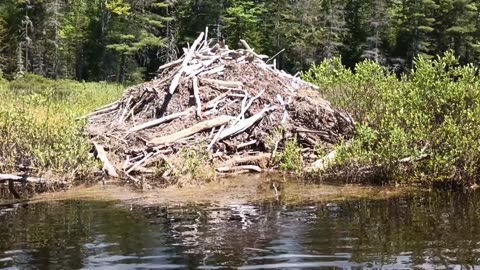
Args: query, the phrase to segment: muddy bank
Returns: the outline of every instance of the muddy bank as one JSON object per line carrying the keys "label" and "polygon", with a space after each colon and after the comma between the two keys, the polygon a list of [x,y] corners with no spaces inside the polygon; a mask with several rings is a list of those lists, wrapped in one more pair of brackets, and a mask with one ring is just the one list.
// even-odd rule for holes
{"label": "muddy bank", "polygon": [[119,201],[126,204],[149,205],[163,204],[174,205],[183,205],[209,203],[209,204],[222,205],[270,201],[280,201],[287,204],[296,204],[306,202],[321,202],[367,198],[372,199],[382,199],[404,195],[408,193],[423,192],[419,189],[400,187],[401,188],[389,187],[348,185],[328,185],[307,183],[297,179],[288,178],[281,175],[251,174],[247,175],[241,175],[204,184],[181,187],[171,186],[166,188],[147,191],[140,191],[127,186],[121,186],[113,184],[87,186],[79,186],[63,192],[41,194],[33,197],[30,202],[72,200],[86,200]]}

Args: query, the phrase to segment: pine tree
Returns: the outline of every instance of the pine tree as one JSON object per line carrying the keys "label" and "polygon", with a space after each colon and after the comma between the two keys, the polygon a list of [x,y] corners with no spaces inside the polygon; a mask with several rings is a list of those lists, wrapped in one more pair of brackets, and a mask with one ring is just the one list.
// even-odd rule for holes
{"label": "pine tree", "polygon": [[369,8],[367,14],[367,18],[366,22],[369,27],[367,31],[366,43],[361,57],[365,59],[371,59],[377,63],[382,65],[386,63],[386,58],[382,49],[386,31],[389,25],[388,11],[387,0],[371,0],[369,4]]}
{"label": "pine tree", "polygon": [[431,34],[434,30],[433,26],[435,22],[434,13],[438,7],[432,0],[395,0],[392,12],[395,20],[396,40],[395,52],[397,56],[404,57],[410,67],[414,59],[418,54],[431,55],[435,52],[433,47]]}
{"label": "pine tree", "polygon": [[257,2],[250,0],[247,1],[243,0],[232,0],[226,10],[225,21],[225,31],[230,45],[236,46],[240,39],[246,39],[252,47],[257,49],[258,51],[262,51],[263,39],[260,29],[263,17],[267,10],[263,2]]}
{"label": "pine tree", "polygon": [[323,27],[325,32],[325,37],[322,56],[324,58],[330,58],[338,54],[340,50],[344,45],[343,40],[347,29],[345,27],[346,23],[345,20],[345,5],[344,1],[340,0],[327,0],[322,3],[323,10],[321,14],[323,23]]}
{"label": "pine tree", "polygon": [[467,62],[474,61],[475,56],[478,55],[475,51],[475,40],[473,35],[476,30],[476,20],[478,17],[478,9],[474,0],[437,0],[438,9],[439,11],[435,17],[436,21],[434,29],[434,35],[436,38],[436,52],[441,53],[449,49],[453,49],[457,55],[463,61]]}

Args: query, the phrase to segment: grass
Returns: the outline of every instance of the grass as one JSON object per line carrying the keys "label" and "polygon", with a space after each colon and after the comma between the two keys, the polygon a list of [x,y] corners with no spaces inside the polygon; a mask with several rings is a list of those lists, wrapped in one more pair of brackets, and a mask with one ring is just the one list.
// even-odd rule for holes
{"label": "grass", "polygon": [[94,166],[94,161],[89,157],[90,147],[87,136],[84,131],[85,120],[81,121],[76,120],[77,117],[84,115],[102,105],[112,102],[120,97],[124,90],[122,86],[104,83],[86,83],[64,80],[52,81],[42,77],[28,74],[21,79],[11,82],[0,80],[0,172],[13,172],[27,169],[36,174],[50,173],[71,179],[86,176]]}

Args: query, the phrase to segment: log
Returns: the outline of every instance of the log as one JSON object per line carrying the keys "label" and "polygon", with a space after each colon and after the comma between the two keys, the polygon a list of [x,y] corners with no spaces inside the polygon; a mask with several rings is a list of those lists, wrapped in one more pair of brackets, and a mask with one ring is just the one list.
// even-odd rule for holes
{"label": "log", "polygon": [[169,63],[167,63],[163,65],[158,68],[157,72],[159,72],[164,69],[170,68],[171,67],[176,66],[180,64],[185,60],[183,59],[179,59],[174,61],[173,61]]}
{"label": "log", "polygon": [[180,70],[174,77],[169,88],[169,94],[173,94],[178,86],[181,77],[187,67],[193,56],[198,45],[199,45],[203,38],[205,32],[201,32],[201,33],[197,39],[196,39],[192,45],[192,46],[188,51],[182,63],[182,67]]}
{"label": "log", "polygon": [[199,94],[198,78],[196,76],[194,77],[193,78],[193,90],[197,107],[197,112],[196,110],[197,116],[197,117],[201,117],[202,109],[201,100]]}
{"label": "log", "polygon": [[225,81],[212,79],[202,78],[199,80],[203,83],[201,84],[212,84],[225,87],[237,89],[242,88],[243,84],[242,82],[234,81]]}
{"label": "log", "polygon": [[225,66],[223,65],[221,66],[219,66],[214,68],[200,73],[198,76],[204,76],[206,75],[219,73],[224,71],[225,70]]}
{"label": "log", "polygon": [[102,109],[98,109],[95,111],[86,115],[82,116],[76,118],[76,120],[79,120],[91,117],[97,115],[111,112],[115,110],[119,107],[119,103],[115,103],[117,104],[113,104],[108,107]]}
{"label": "log", "polygon": [[239,122],[235,125],[227,129],[222,132],[219,138],[219,140],[221,140],[228,137],[236,135],[244,131],[261,119],[265,116],[265,114],[276,109],[278,107],[274,106],[272,106],[264,109],[260,112],[256,114],[251,117]]}
{"label": "log", "polygon": [[184,116],[188,115],[193,112],[194,112],[194,107],[191,107],[186,110],[182,112],[169,115],[166,116],[158,119],[147,122],[129,129],[129,132],[136,132],[145,129],[160,125],[161,124],[175,119]]}
{"label": "log", "polygon": [[34,177],[29,177],[25,175],[21,176],[10,174],[0,174],[0,183],[2,183],[8,181],[14,182],[31,183],[37,184],[46,183],[47,181],[46,179]]}
{"label": "log", "polygon": [[219,172],[225,173],[230,172],[234,172],[241,171],[245,170],[251,172],[258,172],[258,173],[262,172],[262,169],[259,167],[255,165],[240,165],[242,166],[224,167],[218,167],[217,170]]}
{"label": "log", "polygon": [[255,145],[253,144],[257,143],[257,140],[251,140],[251,141],[237,145],[236,148],[238,150],[242,148],[250,146],[251,145]]}
{"label": "log", "polygon": [[111,164],[107,156],[107,154],[103,146],[99,144],[94,142],[93,144],[94,144],[96,151],[96,157],[100,160],[101,160],[104,165],[103,168],[107,173],[109,176],[113,177],[118,178],[119,176],[116,171],[115,167]]}
{"label": "log", "polygon": [[235,156],[228,160],[220,164],[220,167],[230,167],[239,165],[250,164],[261,161],[268,161],[270,157],[271,153],[259,153],[261,154],[246,156]]}
{"label": "log", "polygon": [[257,58],[260,59],[267,59],[270,58],[266,55],[259,55],[256,53],[254,51],[245,40],[241,39],[240,41],[242,44],[247,50],[247,51]]}
{"label": "log", "polygon": [[189,128],[174,133],[166,136],[154,138],[150,140],[147,144],[153,146],[157,146],[175,142],[176,141],[193,135],[199,132],[227,124],[227,123],[233,119],[233,117],[227,115],[223,115],[216,118],[203,121],[194,125]]}
{"label": "log", "polygon": [[96,112],[104,109],[109,108],[113,106],[118,105],[119,101],[115,101],[117,102],[113,102],[97,108],[98,109],[93,110]]}

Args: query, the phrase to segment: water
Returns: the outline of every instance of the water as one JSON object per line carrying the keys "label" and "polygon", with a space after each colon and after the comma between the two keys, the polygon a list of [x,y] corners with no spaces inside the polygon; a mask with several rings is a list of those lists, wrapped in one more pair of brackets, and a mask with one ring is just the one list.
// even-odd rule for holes
{"label": "water", "polygon": [[28,205],[18,205],[0,210],[0,269],[7,269],[480,269],[480,194],[439,192],[419,195],[377,200],[363,200],[323,203],[306,203],[302,205],[286,205],[281,202],[271,202],[253,205],[232,205],[225,207],[202,205],[180,208],[127,206],[109,202],[76,201],[51,202]]}

